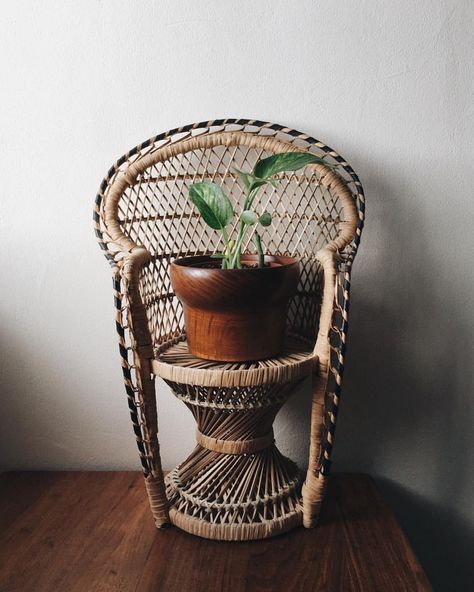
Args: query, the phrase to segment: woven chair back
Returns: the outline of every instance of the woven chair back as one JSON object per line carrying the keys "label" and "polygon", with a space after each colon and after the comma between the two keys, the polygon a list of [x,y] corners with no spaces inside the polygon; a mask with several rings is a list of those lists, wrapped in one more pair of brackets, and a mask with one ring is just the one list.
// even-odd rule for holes
{"label": "woven chair back", "polygon": [[[139,147],[124,157],[112,168],[99,193],[96,214],[96,232],[109,259],[116,265],[124,254],[137,246],[144,246],[152,257],[140,274],[140,289],[155,347],[184,332],[184,321],[181,305],[173,293],[169,277],[169,263],[177,257],[219,252],[222,248],[220,233],[208,227],[187,197],[190,184],[201,181],[212,181],[223,187],[231,200],[237,213],[241,211],[243,200],[242,187],[231,167],[251,172],[257,160],[275,153],[291,150],[308,150],[325,158],[335,169],[313,164],[297,172],[280,174],[276,186],[268,185],[261,190],[255,203],[258,213],[271,212],[273,224],[262,232],[262,241],[267,254],[289,255],[300,260],[301,278],[297,293],[290,305],[288,320],[290,332],[311,340],[316,338],[321,298],[321,269],[315,254],[327,244],[336,246],[351,260],[357,248],[363,219],[363,198],[357,177],[347,163],[337,154],[322,144],[304,135],[267,124],[242,123],[215,125],[210,122],[164,134]],[[256,252],[248,236],[243,248],[245,252]],[[233,232],[238,223],[237,214],[235,219]]]}

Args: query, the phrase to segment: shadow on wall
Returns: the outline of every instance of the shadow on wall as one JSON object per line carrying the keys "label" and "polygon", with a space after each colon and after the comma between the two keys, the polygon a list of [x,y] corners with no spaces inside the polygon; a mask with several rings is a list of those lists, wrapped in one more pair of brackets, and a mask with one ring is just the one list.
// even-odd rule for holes
{"label": "shadow on wall", "polygon": [[[369,472],[375,477],[395,510],[436,590],[468,590],[473,580],[469,577],[472,561],[468,556],[472,550],[472,526],[460,517],[470,498],[468,490],[471,473],[469,458],[469,443],[473,423],[469,413],[472,367],[468,330],[462,316],[462,277],[455,283],[450,281],[451,270],[441,254],[439,229],[430,224],[430,212],[420,206],[421,202],[410,187],[404,188],[403,199],[388,186],[378,182],[367,190],[374,198],[375,221],[369,218],[368,247],[376,250],[363,285],[356,283],[351,320],[349,363],[336,450],[336,468],[350,468]],[[375,246],[369,231],[373,224],[379,233]],[[354,458],[354,450],[358,451],[359,458]],[[357,261],[354,277],[358,277]]]}
{"label": "shadow on wall", "polygon": [[379,487],[383,491],[385,499],[390,503],[411,543],[435,590],[441,592],[471,592],[474,579],[472,556],[474,536],[474,529],[451,508],[444,507],[402,487],[398,483],[382,478],[377,480]]}
{"label": "shadow on wall", "polygon": [[[445,325],[441,311],[425,310],[422,319],[412,319],[409,312],[418,305],[405,303],[400,309],[400,315],[391,316],[382,309],[369,308],[357,302],[351,345],[352,358],[345,384],[345,395],[337,437],[335,464],[336,470],[354,470],[371,473],[395,511],[435,589],[444,592],[470,590],[474,577],[472,569],[473,526],[462,519],[463,499],[465,512],[472,466],[469,460],[469,439],[472,434],[472,420],[462,398],[469,397],[469,390],[458,383],[459,373],[471,370],[467,359],[455,359],[456,354],[467,342],[461,325]],[[444,351],[440,351],[424,338],[421,327],[417,338],[412,332],[411,340],[418,338],[420,347],[426,347],[426,355],[432,358],[429,367],[412,355],[413,345],[407,344],[401,334],[405,331],[409,333],[418,325],[429,320],[439,328]],[[410,288],[410,292],[417,290],[416,282]]]}
{"label": "shadow on wall", "polygon": [[[470,590],[474,577],[472,571],[473,525],[467,521],[472,466],[469,460],[469,446],[473,422],[469,407],[472,381],[472,363],[469,344],[469,330],[462,318],[462,276],[456,284],[449,280],[451,270],[438,253],[440,236],[430,226],[429,212],[422,209],[421,202],[410,187],[402,187],[403,199],[398,178],[396,191],[372,178],[365,183],[369,201],[369,217],[359,261],[355,263],[347,363],[334,457],[334,470],[366,472],[374,476],[385,496],[394,509],[435,589],[444,592]],[[306,397],[291,400],[284,414],[295,425],[307,426],[308,408]],[[299,447],[297,458],[304,461],[306,451]]]}

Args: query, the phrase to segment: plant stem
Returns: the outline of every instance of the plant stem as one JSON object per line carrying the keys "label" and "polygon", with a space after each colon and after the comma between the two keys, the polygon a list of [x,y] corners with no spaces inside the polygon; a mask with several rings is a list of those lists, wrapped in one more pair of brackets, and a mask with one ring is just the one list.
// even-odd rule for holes
{"label": "plant stem", "polygon": [[[245,233],[246,230],[246,226],[244,222],[241,222],[239,231],[238,236],[236,241],[232,258],[229,263],[229,268],[235,268],[233,267],[241,268],[240,262],[241,254],[241,248]],[[244,206],[244,210],[250,209],[251,206],[255,197],[258,192],[259,188],[244,193],[246,196]]]}
{"label": "plant stem", "polygon": [[[223,260],[222,264],[222,268],[232,269],[236,268],[240,269],[241,265],[240,261],[242,244],[244,239],[247,226],[242,220],[241,222],[238,235],[232,250],[228,249],[229,241],[227,233],[225,229],[222,229],[224,240],[226,244],[226,259]],[[249,192],[245,191],[245,197],[244,210],[249,210],[259,190],[259,187]],[[224,265],[224,261],[226,261],[225,267]]]}
{"label": "plant stem", "polygon": [[223,227],[222,230],[224,241],[227,248],[229,241],[229,237],[227,231],[225,227]]}
{"label": "plant stem", "polygon": [[264,255],[259,234],[255,232],[254,239],[258,255],[258,264],[259,268],[263,268],[264,266]]}
{"label": "plant stem", "polygon": [[225,245],[224,253],[224,257],[222,261],[221,268],[226,270],[229,266],[229,237],[227,231],[225,227],[222,228],[222,233]]}

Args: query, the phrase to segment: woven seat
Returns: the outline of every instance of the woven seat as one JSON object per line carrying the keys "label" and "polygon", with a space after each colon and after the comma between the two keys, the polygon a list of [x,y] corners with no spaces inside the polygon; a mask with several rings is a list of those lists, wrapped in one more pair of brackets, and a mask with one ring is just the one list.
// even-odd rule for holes
{"label": "woven seat", "polygon": [[[161,134],[138,146],[117,161],[101,184],[94,213],[97,240],[113,268],[117,329],[127,398],[153,516],[158,528],[170,522],[194,534],[213,539],[240,540],[270,537],[301,524],[309,528],[316,525],[328,475],[341,389],[347,331],[351,267],[358,248],[364,217],[364,195],[356,174],[341,156],[314,138],[281,126],[257,121],[227,119],[190,125]],[[313,164],[296,173],[279,174],[277,185],[264,187],[258,199],[262,209],[272,212],[273,222],[263,236],[268,254],[295,256],[300,261],[301,277],[297,292],[289,304],[285,347],[277,358],[245,363],[219,363],[194,358],[187,349],[183,310],[170,285],[169,267],[174,258],[216,252],[220,249],[219,236],[206,226],[186,197],[191,183],[211,180],[225,188],[238,212],[241,190],[231,167],[250,170],[259,158],[285,151],[312,151],[332,166]],[[155,377],[163,379],[196,419],[196,447],[190,455],[164,479],[161,465],[154,383]],[[312,376],[313,396],[309,442],[309,466],[304,472],[277,449],[272,427],[275,416],[302,379]],[[250,253],[252,244],[246,243],[243,250]]]}
{"label": "woven seat", "polygon": [[312,373],[316,366],[318,359],[314,352],[314,344],[295,336],[288,336],[284,348],[278,357],[254,362],[235,362],[231,363],[215,362],[194,357],[188,350],[185,334],[159,346],[151,363],[151,367],[154,374],[168,381],[191,385],[233,387],[256,386],[264,384],[281,384],[293,381]]}

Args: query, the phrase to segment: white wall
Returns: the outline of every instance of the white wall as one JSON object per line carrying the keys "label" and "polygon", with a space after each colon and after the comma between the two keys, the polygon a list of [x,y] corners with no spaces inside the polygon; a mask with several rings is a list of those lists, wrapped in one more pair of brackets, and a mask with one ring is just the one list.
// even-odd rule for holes
{"label": "white wall", "polygon": [[[335,455],[335,470],[365,471],[375,475],[399,516],[433,581],[443,590],[461,590],[468,566],[468,538],[473,529],[472,362],[473,81],[472,54],[474,13],[471,0],[259,1],[27,1],[2,4],[0,24],[1,102],[0,106],[2,329],[2,467],[20,469],[139,468],[123,392],[114,329],[110,271],[93,238],[91,216],[93,198],[100,181],[114,159],[149,136],[181,124],[219,117],[252,117],[282,123],[315,135],[342,153],[358,171],[367,191],[368,221],[355,270],[348,366]],[[192,421],[186,409],[161,385],[158,392],[164,465],[169,468],[192,449]],[[305,406],[294,400],[282,414],[277,427],[283,450],[302,462],[306,459]]]}

